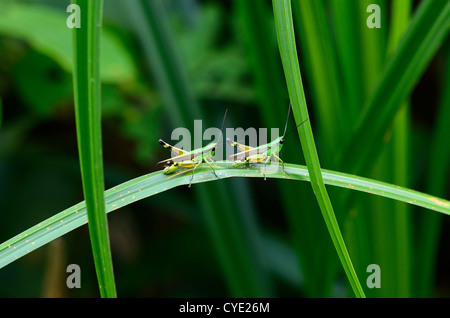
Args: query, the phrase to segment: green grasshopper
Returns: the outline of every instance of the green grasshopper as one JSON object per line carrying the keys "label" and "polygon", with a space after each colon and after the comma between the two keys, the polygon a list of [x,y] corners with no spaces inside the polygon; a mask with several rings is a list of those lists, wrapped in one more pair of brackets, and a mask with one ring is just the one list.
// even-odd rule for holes
{"label": "green grasshopper", "polygon": [[[208,145],[202,148],[191,150],[193,151],[185,151],[176,147],[172,146],[161,139],[160,138],[159,143],[165,148],[167,148],[179,155],[159,162],[157,163],[160,164],[164,163],[167,165],[163,171],[164,174],[171,174],[177,170],[181,167],[185,168],[189,168],[193,167],[192,175],[188,186],[190,187],[194,176],[195,169],[203,162],[207,163],[212,170],[215,176],[219,179],[212,166],[213,160],[212,158],[215,154],[216,147],[222,135],[222,132],[217,142],[208,144]],[[227,109],[224,116],[222,124],[221,131],[222,131],[224,123],[228,109]]]}
{"label": "green grasshopper", "polygon": [[[287,126],[290,113],[291,106],[289,103],[288,114],[283,135],[283,136],[277,138],[273,141],[267,144],[256,147],[252,147],[238,143],[228,138],[225,140],[228,144],[236,148],[239,148],[242,152],[229,156],[227,160],[233,162],[232,167],[239,167],[251,163],[264,163],[264,180],[266,180],[266,166],[273,156],[276,159],[281,162],[283,171],[285,174],[290,175],[285,171],[284,162],[278,155],[282,148],[285,140]],[[307,119],[295,127],[296,128],[298,127],[308,120]]]}

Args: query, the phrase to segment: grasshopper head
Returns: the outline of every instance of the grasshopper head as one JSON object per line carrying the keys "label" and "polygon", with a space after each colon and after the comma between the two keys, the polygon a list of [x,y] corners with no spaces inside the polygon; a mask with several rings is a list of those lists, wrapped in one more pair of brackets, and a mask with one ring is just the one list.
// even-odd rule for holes
{"label": "grasshopper head", "polygon": [[279,140],[278,151],[281,151],[282,148],[285,140],[284,136],[281,136]]}
{"label": "grasshopper head", "polygon": [[164,167],[163,173],[166,174],[170,174],[177,170],[179,168],[178,164],[174,163],[172,162],[174,161],[169,161],[167,163],[168,165],[165,169]]}

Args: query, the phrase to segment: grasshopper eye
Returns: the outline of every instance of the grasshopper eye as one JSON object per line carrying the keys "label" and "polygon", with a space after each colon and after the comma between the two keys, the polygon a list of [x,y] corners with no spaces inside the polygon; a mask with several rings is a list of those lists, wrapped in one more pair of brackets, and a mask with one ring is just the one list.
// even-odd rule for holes
{"label": "grasshopper eye", "polygon": [[284,138],[281,138],[279,142],[281,144],[285,143],[284,142]]}

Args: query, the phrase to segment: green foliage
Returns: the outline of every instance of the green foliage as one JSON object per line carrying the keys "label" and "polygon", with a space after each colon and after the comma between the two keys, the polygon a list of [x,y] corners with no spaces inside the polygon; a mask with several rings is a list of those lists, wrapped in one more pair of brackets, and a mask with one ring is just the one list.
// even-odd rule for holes
{"label": "green foliage", "polygon": [[[369,297],[429,297],[450,295],[450,284],[443,272],[449,265],[443,254],[447,238],[446,219],[449,213],[449,89],[449,2],[437,0],[405,1],[367,0],[292,0],[292,21],[273,9],[271,1],[109,0],[104,2],[100,57],[94,67],[100,69],[101,95],[96,84],[97,113],[101,96],[101,121],[98,112],[88,130],[79,119],[90,112],[79,103],[75,114],[72,81],[74,67],[72,33],[66,26],[66,4],[53,0],[0,1],[0,199],[1,205],[0,242],[0,297],[45,296],[97,297],[99,276],[94,268],[102,253],[91,253],[83,189],[91,183],[80,178],[80,168],[97,173],[96,195],[106,194],[98,209],[109,212],[120,208],[121,213],[108,213],[108,226],[117,295],[124,297],[225,297],[337,297],[353,296],[352,289]],[[214,178],[208,166],[200,165],[191,190],[186,187],[191,172],[166,177],[155,164],[169,155],[157,142],[160,137],[169,142],[174,127],[192,128],[194,120],[203,119],[203,129],[220,124],[225,108],[229,109],[225,127],[283,128],[288,102],[292,100],[295,120],[290,119],[288,130],[307,117],[310,122],[288,136],[280,156],[287,164],[288,176],[279,171],[262,181],[260,164],[236,170],[223,161],[215,164],[221,180]],[[82,266],[82,289],[67,290],[65,267],[72,262]],[[381,266],[382,289],[366,289],[367,266],[374,263]],[[366,7],[374,3],[381,7],[381,29],[368,29]],[[79,161],[78,147],[84,152],[101,148],[103,167],[97,172],[93,159]],[[280,55],[277,31],[291,37]],[[87,87],[89,81],[79,80],[80,86]],[[276,6],[289,2],[273,1]],[[77,140],[76,128],[83,136]],[[290,26],[280,32],[280,25]]]}
{"label": "green foliage", "polygon": [[[2,10],[3,16],[0,22],[0,34],[9,35],[27,41],[33,48],[42,53],[47,55],[60,65],[64,70],[70,72],[73,68],[71,32],[66,26],[67,13],[46,6],[35,4],[26,4],[11,2]],[[125,83],[135,79],[136,75],[136,67],[125,47],[117,38],[114,34],[105,30],[102,35],[102,47],[100,63],[101,74],[102,80],[109,83],[114,82]]]}

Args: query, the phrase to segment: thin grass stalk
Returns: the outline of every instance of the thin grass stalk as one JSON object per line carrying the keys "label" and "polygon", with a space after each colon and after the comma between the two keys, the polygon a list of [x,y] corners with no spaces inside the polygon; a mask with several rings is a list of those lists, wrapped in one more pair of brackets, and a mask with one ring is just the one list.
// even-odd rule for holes
{"label": "thin grass stalk", "polygon": [[100,63],[99,58],[103,1],[85,0],[77,0],[72,3],[79,5],[81,13],[81,28],[74,28],[74,57],[75,65],[73,75],[77,137],[84,196],[86,203],[90,238],[99,287],[101,297],[116,297],[116,292],[109,240],[108,226],[105,210],[103,169],[101,131],[101,84],[99,72]]}
{"label": "thin grass stalk", "polygon": [[[322,177],[319,160],[312,133],[311,125],[308,120],[305,124],[298,127],[298,131],[305,159],[311,179],[312,188],[317,200],[334,245],[356,297],[365,297],[364,292],[358,279],[354,269],[343,239],[329,198]],[[275,23],[281,58],[282,60],[289,94],[295,119],[299,123],[304,121],[309,118],[298,61],[296,45],[292,17],[291,0],[273,0]]]}
{"label": "thin grass stalk", "polygon": [[[395,267],[396,282],[394,288],[396,297],[410,297],[415,294],[412,285],[413,266],[412,231],[413,231],[411,209],[409,205],[394,202],[392,206],[396,212],[393,216],[393,226],[395,234],[395,241],[390,243],[394,246],[394,252],[392,256]],[[410,109],[410,104],[407,99],[401,107],[393,129],[392,140],[389,146],[390,157],[387,166],[390,167],[390,181],[400,186],[409,187],[411,182],[410,178],[411,170],[411,150],[410,144],[411,138]],[[391,9],[391,20],[390,31],[388,41],[388,55],[392,55],[408,26],[410,19],[412,4],[410,0],[399,1],[392,2]]]}
{"label": "thin grass stalk", "polygon": [[[348,139],[351,133],[346,122],[348,120],[347,105],[344,101],[346,97],[338,62],[339,61],[328,16],[326,4],[324,0],[295,0],[293,4],[294,21],[296,23],[300,41],[300,54],[306,73],[312,95],[312,100],[316,110],[316,120],[318,127],[316,134],[320,148],[321,160],[327,165],[333,162],[339,144]],[[314,274],[315,279],[314,283],[315,296],[321,297],[331,295],[336,273],[339,265],[331,243],[327,240],[315,238],[316,244],[314,248],[316,254],[314,265],[315,273],[323,273],[320,275]],[[329,191],[331,198],[334,189]]]}
{"label": "thin grass stalk", "polygon": [[[366,201],[364,205],[359,204],[363,209],[358,213],[358,217],[364,218],[366,229],[364,236],[359,238],[359,240],[369,239],[371,247],[369,255],[369,258],[361,260],[359,271],[361,273],[365,272],[368,264],[375,263],[383,269],[383,276],[380,283],[385,287],[378,289],[374,288],[367,291],[368,297],[379,297],[394,296],[390,293],[395,289],[396,275],[395,266],[392,261],[396,256],[396,251],[392,242],[396,242],[396,235],[392,220],[393,216],[388,211],[393,211],[393,202],[373,197]],[[387,11],[385,1],[380,1],[360,0],[358,4],[361,50],[364,57],[361,61],[361,71],[363,80],[364,98],[368,99],[376,87],[377,82],[382,72],[386,55]],[[387,138],[385,142],[381,145],[375,161],[374,169],[370,173],[370,177],[382,180],[389,180],[391,168],[390,155],[390,144]],[[381,28],[377,28],[371,29],[367,27],[367,19],[369,15],[367,9],[370,4],[375,4],[379,6],[380,12]],[[362,114],[366,105],[361,104],[360,110],[360,114]],[[361,195],[356,199],[361,201]],[[367,257],[367,252],[363,254]]]}
{"label": "thin grass stalk", "polygon": [[[235,0],[233,3],[240,28],[239,29],[255,82],[256,97],[265,127],[279,127],[285,120],[286,114],[281,111],[283,105],[288,105],[288,98],[283,76],[281,61],[278,60],[278,50],[276,41],[270,41],[272,33],[275,37],[269,9],[266,2],[259,0],[249,0],[245,1]],[[307,296],[318,297],[324,295],[316,290],[322,290],[324,275],[315,275],[319,266],[323,266],[324,262],[319,262],[313,255],[317,255],[316,248],[306,242],[317,241],[317,237],[325,237],[327,233],[319,214],[315,213],[316,207],[307,197],[311,196],[310,192],[300,185],[295,184],[291,185],[281,181],[277,185],[280,198],[288,219],[288,223],[290,227],[290,234],[305,280],[302,290]],[[294,162],[299,159],[293,138],[282,152],[283,160]],[[303,206],[307,213],[299,214],[296,196],[300,193],[304,199]],[[330,246],[330,241],[324,241]]]}
{"label": "thin grass stalk", "polygon": [[[343,92],[346,108],[346,113],[347,117],[350,122],[355,122],[359,117],[364,98],[363,79],[361,70],[362,61],[364,58],[361,47],[361,31],[359,27],[359,19],[358,8],[353,1],[329,0],[329,10],[333,29],[339,68],[342,79],[341,88]],[[353,130],[346,128],[351,133]]]}

